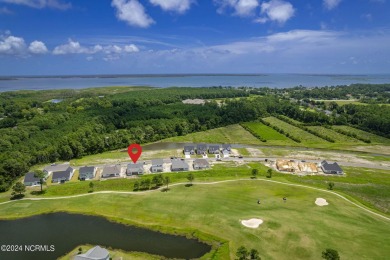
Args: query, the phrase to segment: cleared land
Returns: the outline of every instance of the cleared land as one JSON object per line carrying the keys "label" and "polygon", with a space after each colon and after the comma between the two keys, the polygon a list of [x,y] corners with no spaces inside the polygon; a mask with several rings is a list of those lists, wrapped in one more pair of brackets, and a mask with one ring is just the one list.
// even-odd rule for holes
{"label": "cleared land", "polygon": [[336,129],[340,129],[344,131],[350,132],[355,134],[359,137],[363,138],[367,138],[372,142],[370,143],[386,144],[390,144],[390,139],[383,137],[358,129],[348,126],[332,126],[332,128]]}
{"label": "cleared land", "polygon": [[[218,237],[222,243],[215,257],[219,259],[234,258],[234,253],[240,245],[259,250],[261,257],[268,259],[318,259],[325,248],[333,248],[339,251],[342,259],[354,259],[357,255],[363,258],[378,259],[385,259],[390,249],[390,226],[387,221],[369,214],[337,196],[324,192],[309,189],[262,181],[239,181],[207,185],[196,185],[189,187],[182,185],[172,187],[169,192],[153,192],[135,195],[101,194],[63,200],[29,201],[25,208],[26,200],[0,205],[0,215],[5,218],[12,218],[53,211],[67,211],[101,215],[126,223],[177,232],[199,234],[196,230],[212,237]],[[249,229],[241,225],[240,220],[260,217],[264,222],[258,229]],[[326,199],[330,204],[326,207],[318,207],[312,202],[319,197]],[[257,204],[257,198],[262,198],[262,205]],[[287,202],[283,203],[282,197],[287,197]]]}
{"label": "cleared land", "polygon": [[230,143],[253,144],[261,144],[262,142],[260,141],[239,125],[235,124],[230,126],[213,129],[202,132],[192,133],[184,136],[180,136],[164,139],[163,142],[178,142],[211,143]]}
{"label": "cleared land", "polygon": [[269,144],[276,145],[288,145],[295,144],[295,142],[270,127],[263,124],[259,122],[249,122],[243,124],[248,127],[253,131],[258,134],[268,142],[265,143]]}

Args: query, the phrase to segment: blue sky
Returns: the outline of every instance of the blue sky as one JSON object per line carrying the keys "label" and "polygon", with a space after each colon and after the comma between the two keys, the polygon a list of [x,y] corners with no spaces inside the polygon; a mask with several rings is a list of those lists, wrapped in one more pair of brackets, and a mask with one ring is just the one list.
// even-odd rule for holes
{"label": "blue sky", "polygon": [[390,73],[390,0],[289,0],[112,0],[0,0],[0,75],[114,74],[151,73],[354,73]]}

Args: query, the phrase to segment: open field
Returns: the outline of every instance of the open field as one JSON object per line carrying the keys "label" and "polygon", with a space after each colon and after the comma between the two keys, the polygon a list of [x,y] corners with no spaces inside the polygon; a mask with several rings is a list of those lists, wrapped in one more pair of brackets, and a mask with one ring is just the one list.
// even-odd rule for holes
{"label": "open field", "polygon": [[348,126],[344,126],[332,126],[332,128],[336,129],[340,129],[344,131],[349,131],[347,132],[355,133],[358,137],[367,138],[372,142],[370,143],[386,144],[390,144],[390,139],[383,137],[358,129]]}
{"label": "open field", "polygon": [[330,129],[320,126],[308,126],[308,128],[317,132],[325,136],[327,136],[334,140],[336,142],[335,143],[354,144],[363,144],[365,143],[361,141],[352,137],[347,136],[336,132]]}
{"label": "open field", "polygon": [[[221,259],[232,259],[237,248],[242,245],[248,248],[256,248],[264,259],[319,259],[324,248],[333,248],[339,251],[341,259],[354,259],[358,256],[367,259],[386,259],[390,248],[390,226],[388,220],[375,216],[328,192],[264,181],[248,180],[246,181],[228,182],[211,185],[196,184],[191,187],[180,185],[172,187],[168,193],[158,191],[134,195],[122,194],[94,194],[89,196],[58,200],[32,201],[21,201],[0,205],[0,218],[17,218],[45,212],[64,211],[101,215],[121,222],[182,233],[197,234],[196,230],[214,237],[218,237],[221,241],[229,241],[228,246],[224,242],[214,257]],[[240,220],[258,217],[265,221],[258,229],[249,229],[241,225]],[[329,206],[317,207],[313,202],[319,197],[324,198],[329,202]],[[262,201],[260,206],[256,202],[259,197]],[[286,203],[281,199],[287,197]]]}
{"label": "open field", "polygon": [[248,127],[253,131],[258,134],[268,142],[265,143],[269,144],[276,145],[288,145],[295,144],[295,142],[283,135],[278,132],[270,127],[263,124],[259,122],[248,122],[243,124]]}
{"label": "open field", "polygon": [[301,139],[302,143],[300,144],[305,144],[305,145],[309,144],[313,144],[330,143],[326,141],[303,130],[287,123],[274,117],[266,117],[268,118],[264,118],[264,121],[268,122],[272,125],[274,125],[282,129],[287,133],[297,138]]}
{"label": "open field", "polygon": [[253,144],[259,144],[263,143],[252,135],[239,125],[235,124],[230,126],[213,129],[202,132],[192,133],[184,136],[180,136],[164,139],[163,142],[184,142],[205,143],[230,143]]}

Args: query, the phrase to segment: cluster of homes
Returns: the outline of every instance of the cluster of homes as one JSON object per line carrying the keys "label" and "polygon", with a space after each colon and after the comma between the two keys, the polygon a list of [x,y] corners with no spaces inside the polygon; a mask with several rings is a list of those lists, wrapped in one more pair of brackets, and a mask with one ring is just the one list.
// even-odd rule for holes
{"label": "cluster of homes", "polygon": [[329,163],[325,160],[321,162],[318,163],[301,161],[291,160],[276,160],[276,164],[275,165],[278,170],[282,172],[297,173],[309,173],[313,174],[320,173],[321,171],[325,174],[335,174],[342,175],[343,171],[337,162],[331,163]]}
{"label": "cluster of homes", "polygon": [[[151,160],[151,165],[144,162],[134,163],[129,163],[124,171],[120,164],[107,166],[103,167],[100,175],[102,179],[137,175],[141,175],[147,172],[154,173],[167,172],[169,171],[174,172],[194,170],[201,170],[210,168],[210,165],[207,159],[200,158],[193,160],[191,165],[183,159],[176,159],[176,158],[166,162],[162,159]],[[43,172],[45,173],[45,179],[52,175],[52,183],[63,183],[71,180],[76,169],[72,167],[67,163],[65,164],[53,164],[44,168]],[[97,172],[97,167],[93,166],[85,166],[79,168],[79,180],[84,180],[95,179]],[[27,186],[34,186],[40,184],[40,179],[36,177],[33,172],[30,172],[25,175],[24,184]]]}
{"label": "cluster of homes", "polygon": [[221,153],[224,158],[229,157],[229,156],[231,152],[231,145],[229,144],[224,144],[220,145],[216,144],[189,144],[184,146],[184,150],[183,151],[186,158],[188,158],[192,155],[207,155],[205,154],[221,155]]}

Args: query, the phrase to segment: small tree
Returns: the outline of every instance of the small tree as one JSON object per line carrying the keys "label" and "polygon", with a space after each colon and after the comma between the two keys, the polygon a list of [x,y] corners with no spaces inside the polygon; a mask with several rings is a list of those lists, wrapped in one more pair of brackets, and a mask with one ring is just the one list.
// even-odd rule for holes
{"label": "small tree", "polygon": [[134,184],[134,188],[132,189],[136,190],[139,190],[140,186],[139,182],[137,180]]}
{"label": "small tree", "polygon": [[252,169],[252,174],[253,178],[257,178],[255,177],[257,176],[259,171],[257,170],[259,169]]}
{"label": "small tree", "polygon": [[240,260],[244,260],[247,259],[248,255],[249,257],[249,253],[248,251],[244,246],[240,246],[237,250],[236,255],[238,258],[236,259]]}
{"label": "small tree", "polygon": [[255,260],[261,260],[261,256],[260,258],[259,253],[256,249],[251,249],[249,255],[250,255],[250,259]]}
{"label": "small tree", "polygon": [[170,179],[169,176],[165,176],[164,181],[165,186],[166,184],[166,190],[170,189],[169,188]]}
{"label": "small tree", "polygon": [[39,178],[40,182],[41,194],[43,191],[43,186],[44,180],[46,176],[44,172],[40,170],[36,170],[34,174],[34,175],[35,178]]}
{"label": "small tree", "polygon": [[82,247],[79,247],[78,250],[78,254],[82,254]]}
{"label": "small tree", "polygon": [[23,194],[26,190],[26,188],[24,184],[20,182],[17,182],[12,188],[13,190],[12,195],[15,197],[23,197]]}
{"label": "small tree", "polygon": [[328,184],[328,188],[329,190],[333,190],[333,188],[335,184],[333,182],[329,182]]}
{"label": "small tree", "polygon": [[326,259],[327,260],[339,260],[340,258],[340,257],[337,250],[331,249],[326,249],[326,250],[322,252],[322,258]]}
{"label": "small tree", "polygon": [[192,183],[194,179],[194,175],[191,173],[190,172],[187,176],[188,181],[190,182],[190,186],[192,186]]}
{"label": "small tree", "polygon": [[93,192],[94,188],[94,183],[92,182],[89,183],[90,192]]}
{"label": "small tree", "polygon": [[265,177],[269,178],[272,178],[273,170],[272,169],[268,169],[267,172],[267,176]]}

